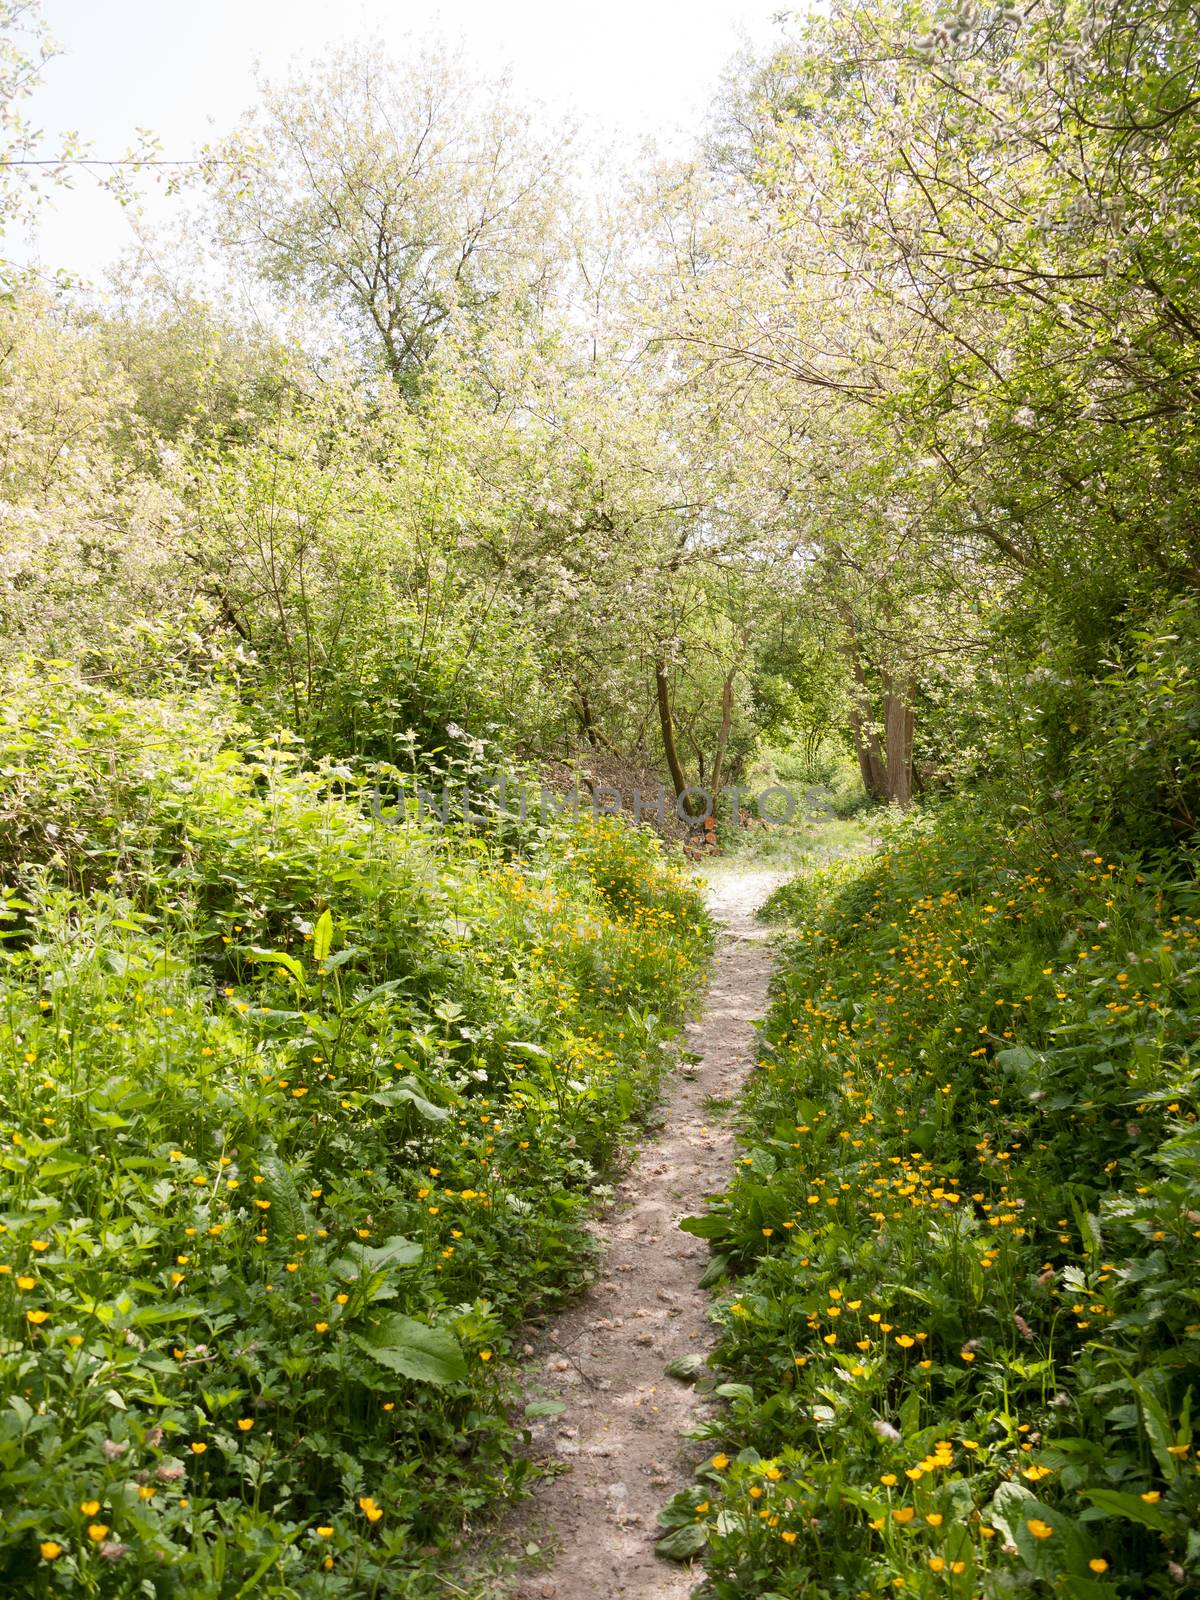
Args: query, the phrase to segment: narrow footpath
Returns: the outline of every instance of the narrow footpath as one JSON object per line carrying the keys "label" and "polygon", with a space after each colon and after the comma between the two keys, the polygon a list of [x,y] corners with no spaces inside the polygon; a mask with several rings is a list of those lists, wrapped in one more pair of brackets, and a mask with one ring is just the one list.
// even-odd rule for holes
{"label": "narrow footpath", "polygon": [[734,1136],[713,1103],[732,1102],[754,1060],[755,1021],[765,1013],[771,958],[768,935],[753,917],[782,874],[715,870],[710,881],[709,906],[722,929],[703,1013],[686,1031],[686,1049],[701,1058],[676,1070],[663,1094],[661,1128],[643,1148],[618,1188],[614,1204],[594,1228],[601,1250],[595,1286],[540,1335],[527,1364],[527,1387],[565,1402],[565,1412],[539,1424],[534,1437],[540,1455],[561,1458],[564,1471],[542,1483],[520,1518],[522,1536],[542,1542],[555,1553],[547,1571],[522,1581],[519,1600],[686,1600],[699,1574],[655,1557],[656,1513],[687,1482],[704,1446],[684,1436],[712,1406],[689,1385],[666,1376],[666,1365],[712,1346],[714,1333],[706,1315],[710,1295],[698,1285],[710,1258],[707,1246],[677,1229],[679,1218],[702,1210],[705,1195],[725,1187],[734,1155]]}

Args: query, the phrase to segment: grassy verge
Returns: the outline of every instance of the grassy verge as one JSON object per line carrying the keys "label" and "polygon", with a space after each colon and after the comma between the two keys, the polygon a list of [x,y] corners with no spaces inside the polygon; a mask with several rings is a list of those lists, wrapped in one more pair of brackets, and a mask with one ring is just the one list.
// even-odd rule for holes
{"label": "grassy verge", "polygon": [[422,1593],[456,1528],[522,1479],[505,1357],[520,1318],[573,1290],[587,1269],[585,1208],[654,1086],[708,950],[708,932],[695,885],[648,837],[611,822],[532,831],[518,851],[400,817],[378,819],[344,768],[305,769],[285,743],[250,748],[223,698],[133,701],[63,678],[9,682],[2,763],[3,953],[0,969],[0,1475],[0,1588],[8,1596],[362,1596]]}
{"label": "grassy verge", "polygon": [[707,1550],[707,1595],[723,1600],[898,1594],[952,1600],[1025,1594],[1099,1600],[1197,1592],[1200,1571],[1200,1458],[1191,1422],[1200,1380],[1200,1154],[1194,1038],[1200,991],[1196,888],[1190,878],[1047,843],[1042,829],[1013,834],[962,813],[911,826],[877,856],[802,879],[778,893],[774,907],[795,929],[776,980],[760,1064],[743,1105],[743,1152],[730,1190],[686,1227],[709,1239],[732,1283],[716,1302],[726,1416],[712,1426],[710,1465],[664,1515],[678,1549]]}
{"label": "grassy verge", "polygon": [[[877,833],[883,819],[879,812],[868,810],[850,817],[839,817],[822,810],[806,809],[802,802],[789,822],[764,823],[755,819],[754,825],[737,829],[723,823],[720,836],[723,853],[708,863],[708,870],[719,872],[725,866],[743,870],[789,873],[808,872],[844,859],[869,853],[878,843]],[[782,902],[772,902],[767,912],[773,920],[783,915]]]}

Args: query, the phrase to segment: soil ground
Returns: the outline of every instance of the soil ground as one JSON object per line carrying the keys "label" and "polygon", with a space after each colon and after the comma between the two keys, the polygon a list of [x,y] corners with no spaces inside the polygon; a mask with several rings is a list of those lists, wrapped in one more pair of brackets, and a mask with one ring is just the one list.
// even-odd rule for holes
{"label": "soil ground", "polygon": [[712,1345],[708,1294],[699,1284],[710,1257],[706,1245],[677,1229],[680,1217],[702,1210],[705,1195],[725,1187],[734,1153],[733,1136],[722,1116],[754,1062],[755,1021],[764,1015],[771,962],[770,935],[755,922],[755,912],[784,874],[714,865],[710,879],[709,906],[722,930],[702,1014],[687,1029],[685,1048],[691,1054],[672,1075],[661,1103],[662,1125],[640,1152],[617,1189],[614,1203],[594,1225],[600,1254],[598,1277],[587,1293],[540,1334],[527,1359],[524,1385],[529,1396],[561,1400],[564,1412],[537,1425],[535,1450],[561,1463],[562,1471],[542,1481],[507,1536],[551,1551],[548,1567],[510,1592],[516,1600],[686,1600],[700,1573],[655,1557],[656,1513],[688,1481],[704,1447],[686,1434],[710,1412],[711,1403],[665,1373],[667,1364]]}

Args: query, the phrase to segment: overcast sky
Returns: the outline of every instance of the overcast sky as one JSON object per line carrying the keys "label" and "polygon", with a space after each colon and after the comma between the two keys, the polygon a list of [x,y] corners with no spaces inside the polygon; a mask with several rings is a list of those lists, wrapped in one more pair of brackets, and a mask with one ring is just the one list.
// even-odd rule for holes
{"label": "overcast sky", "polygon": [[[53,150],[55,134],[75,129],[98,157],[119,156],[134,144],[139,126],[158,134],[167,157],[187,158],[206,140],[228,129],[253,98],[256,62],[271,76],[293,59],[317,56],[327,44],[359,37],[381,37],[392,54],[401,55],[409,38],[431,28],[453,43],[462,41],[482,68],[510,69],[517,89],[548,106],[550,115],[573,118],[624,141],[649,135],[674,148],[698,129],[722,68],[745,35],[761,41],[771,35],[770,17],[781,9],[781,0],[601,0],[589,5],[556,0],[448,0],[429,6],[392,0],[43,0],[45,17],[65,54],[50,65],[28,113]],[[129,220],[115,202],[84,176],[40,214],[36,242],[20,251],[10,238],[5,254],[38,257],[42,265],[95,279],[131,240]],[[170,203],[151,191],[144,205],[150,221],[165,220]]]}

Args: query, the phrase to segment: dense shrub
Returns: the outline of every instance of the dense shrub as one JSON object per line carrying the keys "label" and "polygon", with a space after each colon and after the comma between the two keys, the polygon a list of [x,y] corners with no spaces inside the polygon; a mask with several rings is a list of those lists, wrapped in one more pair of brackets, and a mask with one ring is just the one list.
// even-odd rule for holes
{"label": "dense shrub", "polygon": [[378,818],[349,768],[306,767],[286,743],[251,744],[223,698],[140,701],[84,684],[65,672],[8,684],[0,806],[5,875],[0,1020],[0,1374],[9,1402],[0,1419],[0,1586],[6,1594],[180,1595],[404,1593],[420,1546],[441,1543],[477,1509],[522,1480],[505,1358],[520,1318],[577,1286],[589,1266],[584,1210],[652,1089],[708,946],[697,890],[648,835],[607,820],[533,830],[521,855],[405,815]]}

